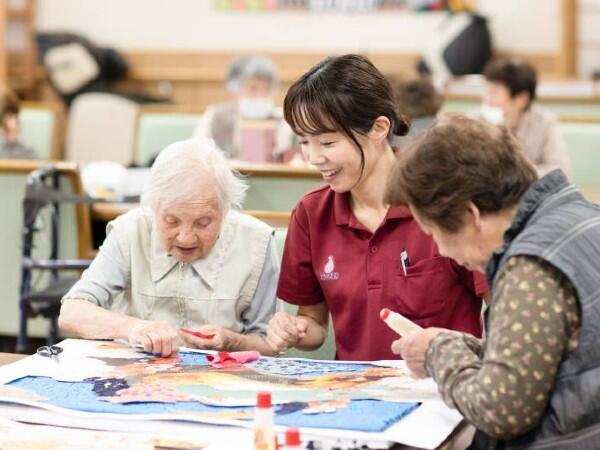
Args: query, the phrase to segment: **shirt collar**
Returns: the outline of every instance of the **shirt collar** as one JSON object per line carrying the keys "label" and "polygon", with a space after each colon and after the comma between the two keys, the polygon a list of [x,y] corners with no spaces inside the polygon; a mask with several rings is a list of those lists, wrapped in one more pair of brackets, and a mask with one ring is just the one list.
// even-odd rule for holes
{"label": "shirt collar", "polygon": [[[333,209],[335,222],[337,226],[345,226],[355,228],[364,228],[353,215],[350,206],[350,195],[347,191],[346,193],[334,193],[334,202]],[[412,219],[412,215],[407,207],[401,206],[394,206],[389,208],[385,218],[385,221],[392,219]]]}
{"label": "shirt collar", "polygon": [[[194,270],[212,290],[215,285],[227,254],[229,250],[229,244],[231,240],[232,228],[229,220],[229,216],[225,216],[218,239],[209,253],[203,257],[189,263]],[[152,282],[157,282],[170,272],[179,262],[176,258],[168,254],[161,243],[156,224],[153,217],[151,229],[151,259],[150,264],[151,276]]]}

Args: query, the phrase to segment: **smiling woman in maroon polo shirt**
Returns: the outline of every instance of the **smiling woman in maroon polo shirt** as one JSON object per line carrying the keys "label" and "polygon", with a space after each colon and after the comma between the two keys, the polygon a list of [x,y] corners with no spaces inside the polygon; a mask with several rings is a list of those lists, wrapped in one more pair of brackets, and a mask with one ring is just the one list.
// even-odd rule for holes
{"label": "smiling woman in maroon polo shirt", "polygon": [[269,323],[267,342],[277,352],[288,348],[315,349],[322,344],[327,334],[329,313],[333,320],[338,360],[371,360],[396,358],[389,346],[397,337],[378,316],[382,307],[397,311],[424,327],[436,326],[468,332],[480,337],[482,331],[480,318],[481,296],[488,291],[484,278],[440,255],[434,241],[422,232],[407,209],[400,207],[391,207],[383,202],[386,180],[395,162],[395,157],[389,143],[392,135],[405,135],[409,127],[405,118],[398,116],[390,84],[368,59],[355,54],[324,59],[292,85],[284,101],[285,119],[299,136],[301,145],[309,160],[321,173],[327,185],[305,195],[294,209],[288,229],[278,289],[278,297],[299,307],[297,317],[279,311]]}

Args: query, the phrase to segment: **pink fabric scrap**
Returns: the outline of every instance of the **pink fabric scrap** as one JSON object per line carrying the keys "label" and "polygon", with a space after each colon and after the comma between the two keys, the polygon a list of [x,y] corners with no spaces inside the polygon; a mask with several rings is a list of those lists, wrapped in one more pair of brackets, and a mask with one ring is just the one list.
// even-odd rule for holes
{"label": "pink fabric scrap", "polygon": [[220,368],[225,368],[239,366],[245,363],[251,362],[259,359],[261,355],[258,351],[250,351],[228,352],[221,351],[213,355],[208,355],[207,358],[211,367]]}

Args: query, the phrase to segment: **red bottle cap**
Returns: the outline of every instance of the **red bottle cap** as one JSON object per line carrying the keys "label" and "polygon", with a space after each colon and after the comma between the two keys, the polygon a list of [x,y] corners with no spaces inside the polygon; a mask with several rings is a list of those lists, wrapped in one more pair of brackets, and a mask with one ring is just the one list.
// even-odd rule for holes
{"label": "red bottle cap", "polygon": [[257,407],[260,408],[271,408],[271,396],[270,392],[258,392],[257,397]]}
{"label": "red bottle cap", "polygon": [[285,439],[285,445],[288,446],[293,446],[297,447],[301,445],[300,437],[300,433],[298,428],[292,428],[286,430]]}
{"label": "red bottle cap", "polygon": [[385,308],[381,310],[380,315],[381,319],[385,321],[388,317],[390,313],[390,310],[386,308]]}

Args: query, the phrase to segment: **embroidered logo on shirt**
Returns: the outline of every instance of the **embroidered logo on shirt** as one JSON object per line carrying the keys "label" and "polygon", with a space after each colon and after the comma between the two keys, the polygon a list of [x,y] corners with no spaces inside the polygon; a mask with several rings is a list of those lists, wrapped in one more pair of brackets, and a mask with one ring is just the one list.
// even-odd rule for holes
{"label": "embroidered logo on shirt", "polygon": [[320,276],[321,280],[325,281],[326,280],[338,280],[340,275],[339,272],[335,272],[335,265],[334,260],[332,255],[329,255],[327,261],[323,269],[323,271]]}

